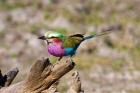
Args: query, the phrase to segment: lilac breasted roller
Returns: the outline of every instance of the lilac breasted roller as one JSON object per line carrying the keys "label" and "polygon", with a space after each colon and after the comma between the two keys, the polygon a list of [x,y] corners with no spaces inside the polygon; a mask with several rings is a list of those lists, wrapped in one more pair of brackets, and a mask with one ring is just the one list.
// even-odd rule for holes
{"label": "lilac breasted roller", "polygon": [[87,36],[82,35],[84,34],[77,34],[69,36],[67,36],[63,34],[56,32],[51,31],[47,31],[44,35],[39,37],[39,39],[45,40],[46,44],[47,44],[48,52],[52,55],[56,57],[59,57],[59,61],[62,57],[66,56],[70,56],[70,57],[74,55],[75,54],[77,49],[82,42],[88,39],[99,36],[109,33],[109,31],[107,31],[97,34],[99,33],[92,33],[94,34]]}

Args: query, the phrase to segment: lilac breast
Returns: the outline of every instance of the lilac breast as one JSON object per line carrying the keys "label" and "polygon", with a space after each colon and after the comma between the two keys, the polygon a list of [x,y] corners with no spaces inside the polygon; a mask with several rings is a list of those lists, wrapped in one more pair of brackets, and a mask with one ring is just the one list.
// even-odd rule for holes
{"label": "lilac breast", "polygon": [[62,45],[57,45],[59,44],[55,45],[48,45],[48,52],[52,55],[57,57],[61,57],[65,55],[65,50],[60,46]]}

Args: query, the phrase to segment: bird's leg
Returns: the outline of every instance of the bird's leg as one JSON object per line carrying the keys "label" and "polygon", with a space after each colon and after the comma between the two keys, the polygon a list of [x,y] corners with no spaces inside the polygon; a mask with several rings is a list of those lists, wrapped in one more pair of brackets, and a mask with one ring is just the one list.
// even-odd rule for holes
{"label": "bird's leg", "polygon": [[59,57],[58,61],[59,61],[64,57]]}
{"label": "bird's leg", "polygon": [[72,56],[69,57],[70,62],[73,62]]}

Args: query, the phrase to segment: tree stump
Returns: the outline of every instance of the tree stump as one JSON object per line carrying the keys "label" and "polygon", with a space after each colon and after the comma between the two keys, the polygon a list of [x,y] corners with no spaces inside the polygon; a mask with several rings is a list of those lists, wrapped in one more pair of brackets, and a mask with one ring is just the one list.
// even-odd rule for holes
{"label": "tree stump", "polygon": [[[7,73],[6,75],[2,76],[2,74],[0,74],[1,86],[0,93],[58,93],[56,87],[58,84],[58,80],[64,75],[74,68],[75,64],[76,63],[69,61],[71,60],[66,60],[66,62],[58,62],[55,64],[51,64],[49,60],[49,58],[45,59],[39,60],[38,61],[34,63],[27,77],[22,81],[18,83],[11,85],[10,85],[13,80],[17,74],[18,73],[18,69],[16,68]],[[80,93],[79,91],[81,88],[81,83],[79,83],[80,77],[79,79],[79,74],[75,74],[72,75],[74,76],[76,75],[75,80],[76,82],[72,82],[75,83],[70,87],[79,85],[78,86],[78,92],[76,89],[76,92],[70,92],[73,93]],[[76,83],[78,80],[78,84],[75,85]]]}

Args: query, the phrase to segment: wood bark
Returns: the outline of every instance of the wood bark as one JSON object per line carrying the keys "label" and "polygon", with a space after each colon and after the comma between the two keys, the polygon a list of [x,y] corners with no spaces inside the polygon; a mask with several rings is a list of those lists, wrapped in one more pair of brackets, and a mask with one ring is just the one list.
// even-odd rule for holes
{"label": "wood bark", "polygon": [[[56,87],[58,85],[57,81],[64,75],[74,68],[74,62],[69,61],[71,60],[66,60],[66,62],[56,62],[56,64],[54,64],[54,65],[50,63],[49,59],[47,58],[48,59],[37,60],[39,61],[35,62],[31,68],[31,69],[28,75],[25,79],[25,80],[22,81],[18,83],[11,85],[10,85],[12,80],[13,80],[16,75],[18,72],[18,68],[14,69],[15,72],[14,73],[13,72],[9,72],[6,76],[2,76],[2,74],[0,74],[2,78],[6,77],[6,81],[1,82],[3,83],[2,89],[1,87],[0,92],[1,93],[58,93]],[[10,75],[8,74],[12,73],[13,73],[14,74]],[[8,78],[8,75],[11,77],[12,78]],[[15,73],[16,71],[17,73]],[[6,87],[3,87],[4,86]]]}
{"label": "wood bark", "polygon": [[79,74],[76,70],[74,73],[72,73],[71,81],[69,91],[68,89],[67,93],[84,93],[84,92],[81,87],[81,82]]}

